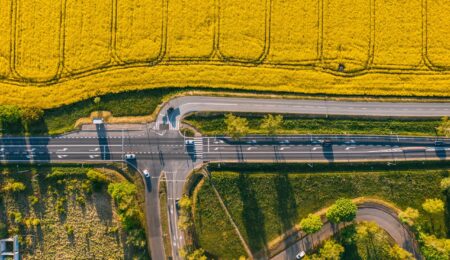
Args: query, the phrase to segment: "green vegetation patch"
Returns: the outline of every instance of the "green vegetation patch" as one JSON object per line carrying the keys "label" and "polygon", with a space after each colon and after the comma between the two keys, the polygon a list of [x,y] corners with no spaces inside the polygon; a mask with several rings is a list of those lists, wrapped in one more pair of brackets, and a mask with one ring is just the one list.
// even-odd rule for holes
{"label": "green vegetation patch", "polygon": [[142,212],[137,202],[136,187],[115,171],[98,169],[91,167],[78,167],[74,165],[53,167],[47,166],[24,166],[16,167],[0,165],[0,236],[6,236],[19,235],[21,255],[25,259],[72,259],[76,258],[87,259],[99,258],[106,259],[148,259],[147,243],[142,223]]}
{"label": "green vegetation patch", "polygon": [[[368,118],[361,118],[353,119],[342,117],[336,118],[332,117],[328,118],[313,118],[294,116],[285,116],[280,127],[277,131],[278,134],[362,134],[385,135],[395,134],[402,135],[431,136],[436,134],[436,127],[438,127],[441,121],[429,119],[424,120],[390,119]],[[198,114],[187,117],[184,121],[193,126],[205,135],[221,135],[225,134],[224,129],[227,129],[224,114]],[[240,116],[248,120],[249,134],[266,134],[266,131],[261,127],[264,115],[259,114],[245,115],[241,114]]]}
{"label": "green vegetation patch", "polygon": [[[222,165],[221,170],[212,171],[212,181],[223,199],[225,204],[244,237],[254,253],[261,250],[268,242],[291,228],[310,213],[314,213],[322,208],[330,205],[337,199],[342,197],[351,198],[365,196],[378,198],[395,203],[401,208],[412,207],[419,209],[426,198],[442,198],[440,187],[440,181],[449,174],[449,170],[383,170],[379,169],[371,170],[372,166],[367,166],[368,170],[359,172],[331,171],[324,171],[320,173],[315,170],[308,170],[306,165],[297,165],[289,165],[290,171],[286,171],[281,166],[279,171],[273,170],[275,167],[260,165],[260,170],[256,171],[241,170],[227,171],[227,166]],[[224,224],[217,220],[221,218],[210,213],[215,212],[212,193],[208,190],[207,186],[203,186],[198,192],[195,207],[198,207],[199,201],[207,201],[202,212],[197,212],[196,219],[202,219],[202,229],[220,230],[224,228]],[[203,248],[208,252],[223,240],[218,231],[218,238],[209,237],[210,246],[202,244]]]}
{"label": "green vegetation patch", "polygon": [[196,237],[197,242],[201,248],[205,249],[210,255],[224,259],[237,259],[241,256],[245,256],[247,255],[236,232],[222,207],[221,206],[209,182],[202,181],[195,190],[193,195],[194,201],[194,205],[192,210],[193,214]]}

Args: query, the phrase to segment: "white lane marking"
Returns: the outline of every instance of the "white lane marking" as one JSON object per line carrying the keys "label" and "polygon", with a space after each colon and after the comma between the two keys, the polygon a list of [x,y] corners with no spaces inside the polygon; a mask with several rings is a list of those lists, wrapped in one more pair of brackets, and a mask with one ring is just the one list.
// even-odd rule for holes
{"label": "white lane marking", "polygon": [[68,157],[68,155],[58,155],[56,156],[60,159]]}
{"label": "white lane marking", "polygon": [[94,149],[88,151],[90,152],[95,152],[99,151],[100,148],[96,148]]}
{"label": "white lane marking", "polygon": [[346,147],[345,150],[347,151],[351,149],[355,149],[357,147]]}
{"label": "white lane marking", "polygon": [[313,146],[312,151],[317,151],[315,150],[322,148],[320,147],[314,147]]}
{"label": "white lane marking", "polygon": [[62,149],[58,149],[57,152],[64,152],[68,150],[68,148],[64,148]]}
{"label": "white lane marking", "polygon": [[99,157],[101,156],[99,155],[90,155],[88,156],[92,159]]}
{"label": "white lane marking", "polygon": [[217,147],[213,150],[215,151],[219,150],[219,147]]}
{"label": "white lane marking", "polygon": [[290,149],[290,147],[282,147],[278,150],[283,151],[285,149]]}

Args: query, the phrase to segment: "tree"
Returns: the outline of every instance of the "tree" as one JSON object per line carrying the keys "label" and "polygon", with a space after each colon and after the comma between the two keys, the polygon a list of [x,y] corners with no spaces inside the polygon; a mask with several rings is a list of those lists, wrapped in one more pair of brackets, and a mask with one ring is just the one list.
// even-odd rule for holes
{"label": "tree", "polygon": [[390,248],[389,253],[390,259],[395,260],[413,260],[415,259],[413,255],[409,252],[402,248],[396,244]]}
{"label": "tree", "polygon": [[440,135],[447,137],[449,137],[450,135],[450,121],[448,117],[449,116],[444,116],[442,119],[440,124],[437,128],[437,134]]}
{"label": "tree", "polygon": [[419,217],[419,211],[416,209],[408,207],[406,210],[399,213],[399,217],[402,222],[408,224],[409,226],[413,226],[414,225],[414,221]]}
{"label": "tree", "polygon": [[444,192],[450,192],[450,177],[448,177],[443,179],[442,179],[440,183],[441,190]]}
{"label": "tree", "polygon": [[40,120],[44,114],[44,111],[41,109],[37,107],[21,107],[20,110],[21,117],[24,123],[28,125],[34,122],[36,122]]}
{"label": "tree", "polygon": [[319,250],[321,259],[334,260],[339,260],[341,255],[344,251],[344,247],[333,240],[327,240],[324,244],[322,248]]}
{"label": "tree", "polygon": [[354,220],[356,216],[357,208],[355,204],[349,199],[346,199],[342,198],[340,199],[339,199],[330,207],[326,213],[326,216],[329,221],[333,223],[345,222],[349,222]]}
{"label": "tree", "polygon": [[260,127],[266,131],[268,135],[275,135],[280,128],[281,128],[283,121],[283,117],[282,115],[278,115],[274,116],[270,114],[265,116],[264,117],[262,121]]}
{"label": "tree", "polygon": [[427,235],[423,233],[419,234],[421,240],[422,240],[424,245],[425,246],[421,247],[423,255],[426,259],[447,259],[450,254],[450,239],[442,238],[444,239],[439,239],[437,238],[433,235]]}
{"label": "tree", "polygon": [[428,213],[430,220],[431,228],[432,232],[436,230],[435,225],[435,219],[439,216],[444,212],[444,203],[442,200],[438,199],[426,199],[426,200],[422,205],[423,210]]}
{"label": "tree", "polygon": [[300,228],[307,234],[311,234],[317,232],[321,229],[323,224],[320,217],[318,215],[310,214],[307,217],[302,219],[300,223]]}
{"label": "tree", "polygon": [[21,115],[20,110],[17,106],[5,105],[0,105],[0,131],[7,132],[21,132],[22,128]]}
{"label": "tree", "polygon": [[357,225],[356,230],[356,243],[357,251],[361,259],[389,259],[389,253],[390,247],[389,242],[389,237],[386,232],[379,227],[375,222],[362,222]]}
{"label": "tree", "polygon": [[227,126],[227,134],[231,137],[236,140],[243,136],[247,135],[247,134],[249,130],[248,124],[248,120],[246,118],[242,118],[235,116],[234,115],[230,113],[225,116],[225,122]]}

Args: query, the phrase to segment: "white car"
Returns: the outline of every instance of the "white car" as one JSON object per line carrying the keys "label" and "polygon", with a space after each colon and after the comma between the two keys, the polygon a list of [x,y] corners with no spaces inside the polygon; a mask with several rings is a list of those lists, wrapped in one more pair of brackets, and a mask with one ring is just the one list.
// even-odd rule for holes
{"label": "white car", "polygon": [[132,160],[136,158],[135,154],[134,154],[128,153],[130,154],[125,154],[125,159],[128,160]]}
{"label": "white car", "polygon": [[148,170],[149,169],[145,169],[144,168],[143,173],[146,178],[150,178],[150,174]]}
{"label": "white car", "polygon": [[299,252],[296,256],[296,259],[301,259],[306,255],[305,251],[303,251]]}

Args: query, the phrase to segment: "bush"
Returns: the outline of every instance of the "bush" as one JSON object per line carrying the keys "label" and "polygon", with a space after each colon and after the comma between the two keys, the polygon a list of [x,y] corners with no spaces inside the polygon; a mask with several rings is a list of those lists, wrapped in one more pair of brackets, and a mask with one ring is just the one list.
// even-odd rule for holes
{"label": "bush", "polygon": [[28,197],[29,202],[31,206],[32,206],[36,205],[39,201],[39,198],[33,195],[32,195]]}
{"label": "bush", "polygon": [[110,182],[108,178],[103,174],[97,171],[93,170],[89,170],[87,173],[87,178],[92,182],[94,189],[98,190],[99,189],[103,186],[102,185],[106,184]]}
{"label": "bush", "polygon": [[112,197],[118,206],[118,211],[123,227],[128,231],[135,228],[141,228],[142,213],[137,206],[135,198],[137,193],[136,186],[130,183],[124,182],[119,183],[112,183],[108,185],[108,192]]}
{"label": "bush", "polygon": [[66,198],[62,197],[58,198],[58,199],[56,203],[56,209],[59,215],[62,215],[66,213],[65,206],[66,200],[67,202]]}
{"label": "bush", "polygon": [[329,221],[333,223],[348,222],[353,221],[356,216],[357,208],[355,204],[349,199],[345,199],[341,198],[342,199],[339,199],[330,207],[326,213],[326,216]]}
{"label": "bush", "polygon": [[18,192],[24,191],[26,188],[26,187],[23,183],[19,182],[17,182],[11,181],[6,183],[2,190],[5,192],[17,193]]}
{"label": "bush", "polygon": [[72,226],[67,224],[64,225],[64,226],[68,236],[73,236],[74,234],[74,230]]}

